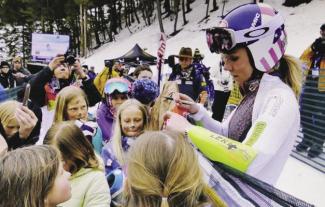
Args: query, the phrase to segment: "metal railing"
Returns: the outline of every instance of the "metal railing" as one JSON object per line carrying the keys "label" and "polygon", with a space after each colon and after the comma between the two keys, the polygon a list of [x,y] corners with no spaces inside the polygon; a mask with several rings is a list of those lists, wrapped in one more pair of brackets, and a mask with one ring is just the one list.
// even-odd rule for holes
{"label": "metal railing", "polygon": [[322,83],[319,82],[319,77],[315,77],[308,75],[301,94],[300,101],[301,123],[301,129],[298,135],[295,146],[291,155],[297,159],[307,164],[324,173],[325,173],[325,155],[324,151],[325,131],[325,92],[321,87],[320,89]]}

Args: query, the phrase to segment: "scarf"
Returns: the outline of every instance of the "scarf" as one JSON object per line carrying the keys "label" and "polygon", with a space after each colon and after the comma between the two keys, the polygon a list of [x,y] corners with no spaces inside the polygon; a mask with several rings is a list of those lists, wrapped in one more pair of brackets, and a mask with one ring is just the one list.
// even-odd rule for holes
{"label": "scarf", "polygon": [[245,138],[252,124],[252,115],[254,103],[256,97],[260,82],[260,79],[252,79],[254,80],[247,81],[244,85],[244,87],[240,89],[244,97],[238,106],[231,119],[229,123],[228,137],[234,140],[242,142]]}

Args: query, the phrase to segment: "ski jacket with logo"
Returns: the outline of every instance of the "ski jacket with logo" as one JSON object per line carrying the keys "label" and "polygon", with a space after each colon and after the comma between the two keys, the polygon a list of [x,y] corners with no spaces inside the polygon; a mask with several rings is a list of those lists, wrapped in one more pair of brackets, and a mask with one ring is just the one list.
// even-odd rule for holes
{"label": "ski jacket with logo", "polygon": [[293,91],[277,77],[267,74],[263,74],[253,107],[252,120],[252,125],[242,143],[228,138],[228,132],[229,122],[233,113],[225,121],[221,123],[212,119],[201,105],[199,112],[191,116],[197,121],[200,121],[204,127],[194,126],[187,131],[189,137],[193,144],[206,156],[210,159],[216,161],[223,163],[255,177],[272,185],[274,185],[281,172],[284,165],[293,147],[298,132],[300,121],[299,107]]}

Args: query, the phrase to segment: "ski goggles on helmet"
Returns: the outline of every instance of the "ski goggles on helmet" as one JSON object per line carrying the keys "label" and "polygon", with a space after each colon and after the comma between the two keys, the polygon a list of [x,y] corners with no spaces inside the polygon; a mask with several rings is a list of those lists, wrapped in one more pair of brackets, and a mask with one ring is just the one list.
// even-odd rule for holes
{"label": "ski goggles on helmet", "polygon": [[212,53],[218,53],[216,54],[228,52],[233,49],[239,44],[248,45],[257,41],[260,39],[272,34],[275,35],[276,30],[279,29],[279,22],[283,23],[281,28],[282,30],[284,21],[282,16],[278,12],[271,21],[266,24],[254,27],[253,26],[249,28],[236,31],[230,28],[220,27],[216,27],[207,29],[206,32],[207,43],[209,48]]}
{"label": "ski goggles on helmet", "polygon": [[105,84],[104,93],[107,94],[111,94],[116,91],[120,93],[128,93],[129,91],[129,84],[125,82],[109,82]]}
{"label": "ski goggles on helmet", "polygon": [[209,48],[211,52],[220,53],[225,52],[223,51],[228,51],[235,47],[236,43],[234,31],[230,29],[225,28],[221,28],[215,27],[217,28],[213,28],[206,30],[206,34],[207,42]]}

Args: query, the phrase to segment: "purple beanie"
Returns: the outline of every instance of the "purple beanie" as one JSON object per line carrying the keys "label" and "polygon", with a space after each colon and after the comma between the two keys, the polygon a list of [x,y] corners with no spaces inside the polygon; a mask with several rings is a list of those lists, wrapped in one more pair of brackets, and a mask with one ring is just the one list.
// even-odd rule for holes
{"label": "purple beanie", "polygon": [[147,105],[156,99],[159,95],[159,88],[157,84],[153,81],[149,79],[139,79],[141,80],[136,80],[132,85],[132,97],[136,99],[142,103],[143,104]]}

